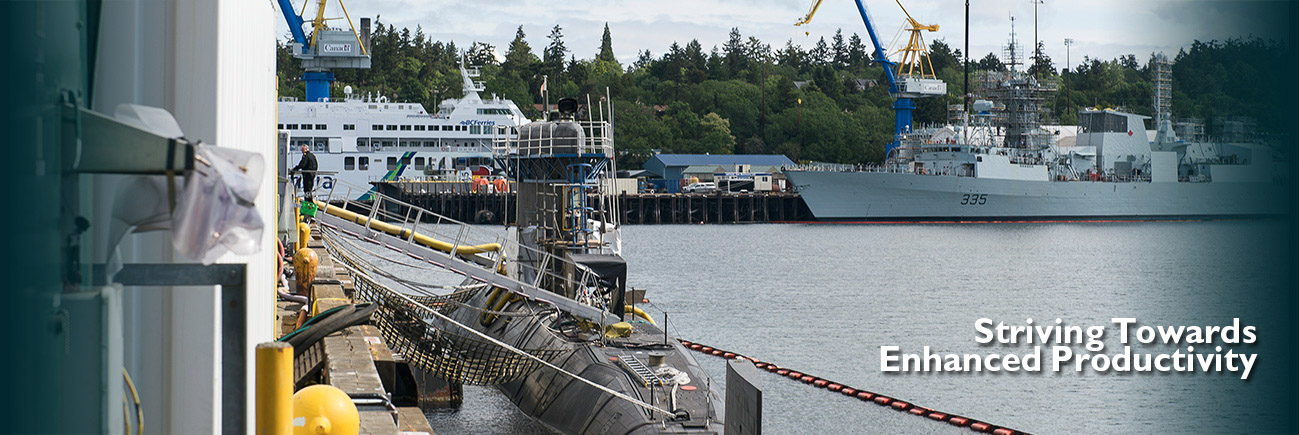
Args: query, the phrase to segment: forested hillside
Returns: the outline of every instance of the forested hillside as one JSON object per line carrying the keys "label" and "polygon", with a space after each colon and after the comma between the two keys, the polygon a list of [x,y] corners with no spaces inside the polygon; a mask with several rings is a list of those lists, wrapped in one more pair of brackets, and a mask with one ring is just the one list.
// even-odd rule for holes
{"label": "forested hillside", "polygon": [[[377,22],[371,37],[373,65],[369,70],[336,70],[335,96],[348,84],[358,93],[377,92],[396,100],[420,102],[432,111],[442,99],[461,97],[458,57],[463,52],[472,64],[482,65],[487,91],[515,101],[532,119],[540,116],[531,104],[541,102],[539,89],[546,76],[552,102],[563,96],[601,98],[609,88],[614,102],[621,167],[636,168],[656,150],[677,153],[782,153],[795,160],[852,163],[879,162],[883,157],[883,146],[891,137],[893,115],[882,68],[870,61],[870,44],[854,33],[839,32],[817,39],[808,50],[787,40],[776,47],[734,29],[723,46],[705,48],[696,40],[673,44],[665,54],[616,45],[610,29],[605,25],[602,46],[592,50],[566,47],[563,37],[570,29],[519,27],[510,46],[500,48],[480,42],[467,47],[429,39],[420,29],[399,29]],[[1272,42],[1252,39],[1195,43],[1175,55],[1173,112],[1178,116],[1244,115],[1257,118],[1261,129],[1276,129],[1283,122],[1273,109],[1283,102],[1265,84],[1281,82],[1281,64],[1289,50]],[[1075,117],[1066,111],[1064,84],[1067,80],[1072,107],[1122,107],[1142,115],[1151,113],[1149,53],[1106,60],[1087,58],[1065,78],[1049,57],[1043,56],[1031,70],[1061,84],[1061,91],[1048,105],[1054,122],[1073,123]],[[917,101],[916,123],[944,122],[947,105],[961,103],[962,53],[943,40],[932,41],[930,59],[939,77],[948,83],[948,96]],[[281,95],[303,97],[300,65],[281,46],[278,65]],[[993,54],[971,57],[972,71],[1006,68]],[[627,66],[615,59],[615,50],[637,50],[636,60]]]}

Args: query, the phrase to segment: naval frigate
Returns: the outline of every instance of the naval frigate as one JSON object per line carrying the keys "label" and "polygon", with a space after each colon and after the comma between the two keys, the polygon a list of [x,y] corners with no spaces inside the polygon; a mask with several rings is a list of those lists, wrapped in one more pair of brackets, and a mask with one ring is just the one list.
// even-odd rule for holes
{"label": "naval frigate", "polygon": [[1039,124],[1040,105],[1055,88],[1024,72],[989,73],[987,99],[974,102],[973,113],[960,115],[961,123],[904,132],[883,166],[864,168],[805,167],[784,171],[818,221],[958,221],[1194,219],[1288,214],[1284,185],[1288,174],[1283,155],[1268,145],[1244,142],[1179,140],[1167,114],[1159,114],[1154,139],[1144,127],[1148,117],[1111,109],[1080,110],[1075,134],[1067,147],[1060,144],[1061,130],[1044,128]]}

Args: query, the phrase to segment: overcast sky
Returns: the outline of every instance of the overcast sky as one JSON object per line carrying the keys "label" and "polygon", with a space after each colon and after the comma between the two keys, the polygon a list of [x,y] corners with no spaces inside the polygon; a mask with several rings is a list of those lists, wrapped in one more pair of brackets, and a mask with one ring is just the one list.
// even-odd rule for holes
{"label": "overcast sky", "polygon": [[[825,0],[811,24],[796,28],[791,24],[804,15],[814,0],[575,0],[553,1],[531,0],[355,0],[345,3],[355,23],[360,16],[377,17],[396,28],[421,26],[434,40],[453,41],[462,49],[479,40],[495,45],[502,55],[519,25],[523,25],[531,47],[539,56],[555,23],[563,28],[565,46],[580,58],[592,58],[597,52],[604,23],[610,24],[616,55],[625,65],[635,58],[638,50],[647,49],[657,58],[675,41],[700,40],[706,51],[725,42],[730,29],[737,26],[745,37],[755,36],[779,50],[788,39],[809,49],[823,35],[828,41],[837,28],[861,35],[865,44],[870,44],[853,0]],[[1134,53],[1143,63],[1151,52],[1164,51],[1171,56],[1194,40],[1210,40],[1251,35],[1280,40],[1286,39],[1290,2],[1263,0],[1046,0],[1038,6],[1038,37],[1058,69],[1065,65],[1064,38],[1075,39],[1070,58],[1075,65],[1086,55],[1106,59]],[[1034,8],[1031,0],[971,0],[969,45],[974,59],[1001,50],[1011,29],[1011,15],[1023,46],[1031,51]],[[924,34],[927,41],[944,39],[955,48],[963,47],[964,2],[960,0],[903,0],[903,4],[920,23],[941,25],[938,32]],[[865,0],[883,44],[891,44],[904,22],[904,15],[895,0]],[[339,16],[335,2],[330,2],[329,16]],[[287,27],[281,20],[276,31],[287,35]],[[336,20],[334,26],[346,25]]]}

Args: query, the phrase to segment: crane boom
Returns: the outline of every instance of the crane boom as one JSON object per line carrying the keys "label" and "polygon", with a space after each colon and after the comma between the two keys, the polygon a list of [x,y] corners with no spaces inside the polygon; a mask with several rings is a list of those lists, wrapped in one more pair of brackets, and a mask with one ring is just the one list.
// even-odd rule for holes
{"label": "crane boom", "polygon": [[[893,106],[895,113],[894,140],[885,146],[886,157],[898,146],[901,136],[910,131],[912,123],[912,114],[916,107],[913,98],[920,98],[937,96],[946,94],[946,86],[940,80],[909,77],[905,82],[899,82],[895,69],[896,64],[887,58],[886,51],[881,43],[869,14],[862,0],[854,0],[874,49],[871,59],[882,66],[889,85],[889,94],[896,99]],[[823,0],[816,0],[809,13],[795,25],[808,24],[818,9]],[[904,12],[910,21],[914,22],[904,8]]]}
{"label": "crane boom", "polygon": [[[343,29],[332,29],[326,26],[326,21],[340,18],[326,18],[324,14],[327,0],[313,0],[317,6],[315,17],[311,22],[312,29],[309,36],[304,30],[307,21],[303,19],[307,1],[302,12],[295,12],[290,0],[277,0],[278,5],[288,25],[293,41],[288,44],[290,53],[301,62],[304,72],[301,78],[306,87],[306,101],[328,101],[330,97],[329,86],[335,80],[331,68],[368,68],[372,65],[368,49],[362,42],[354,27],[349,30]],[[341,0],[339,2],[349,26],[353,25]]]}

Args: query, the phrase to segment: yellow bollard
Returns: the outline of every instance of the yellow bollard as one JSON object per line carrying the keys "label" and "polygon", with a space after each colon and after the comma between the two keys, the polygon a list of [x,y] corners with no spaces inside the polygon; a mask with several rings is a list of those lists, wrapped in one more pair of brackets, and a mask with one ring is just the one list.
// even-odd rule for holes
{"label": "yellow bollard", "polygon": [[293,415],[293,347],[287,343],[279,342],[257,344],[255,353],[256,381],[255,401],[256,407],[255,428],[257,435],[290,435],[293,431],[292,421]]}
{"label": "yellow bollard", "polygon": [[295,290],[296,294],[302,295],[311,296],[311,287],[316,274],[319,261],[318,256],[313,249],[303,247],[296,252],[293,259],[295,280],[296,285]]}
{"label": "yellow bollard", "polygon": [[299,222],[297,227],[298,233],[298,247],[303,248],[307,247],[310,240],[311,232],[310,227],[307,223],[303,222]]}
{"label": "yellow bollard", "polygon": [[337,388],[327,385],[312,385],[301,390],[293,395],[293,406],[294,410],[293,431],[294,435],[356,435],[359,431],[359,413],[352,400],[347,394]]}

